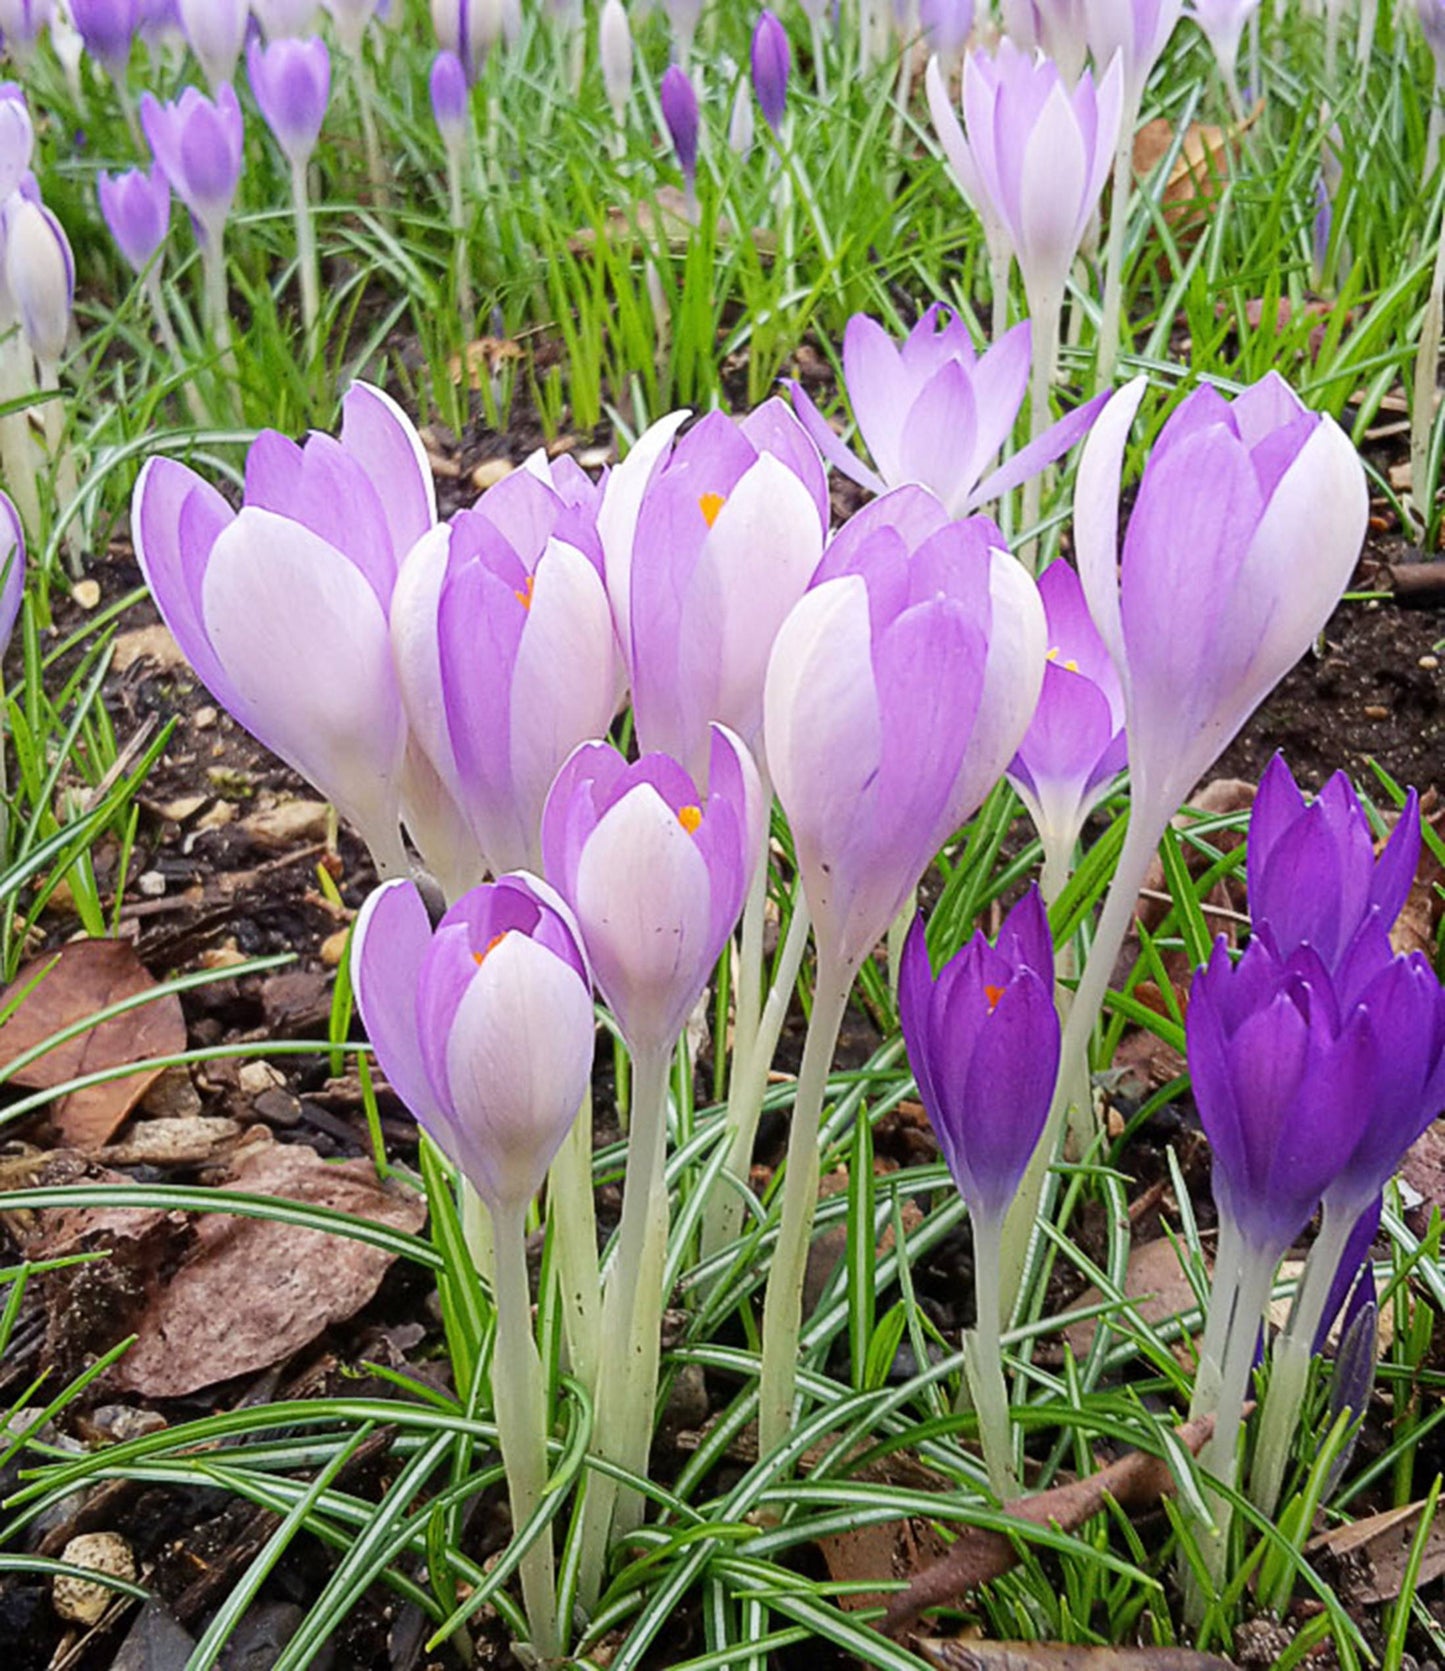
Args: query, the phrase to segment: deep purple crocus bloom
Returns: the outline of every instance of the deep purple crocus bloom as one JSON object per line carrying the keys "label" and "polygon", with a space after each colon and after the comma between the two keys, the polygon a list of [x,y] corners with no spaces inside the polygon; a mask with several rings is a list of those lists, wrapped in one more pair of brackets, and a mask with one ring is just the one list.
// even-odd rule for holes
{"label": "deep purple crocus bloom", "polygon": [[714,728],[706,796],[678,763],[666,755],[646,754],[631,765],[608,743],[587,743],[574,752],[558,775],[545,808],[542,838],[547,877],[574,911],[594,977],[634,1055],[669,1051],[676,1042],[737,922],[761,849],[765,817],[758,774],[744,745],[721,726]]}
{"label": "deep purple crocus bloom", "polygon": [[1077,575],[1068,563],[1057,560],[1046,569],[1038,582],[1048,625],[1048,663],[1038,705],[1025,738],[1007,771],[1011,782],[1024,802],[1043,842],[1049,894],[1065,877],[1084,822],[1127,762],[1123,694],[1118,675],[1088,611]]}
{"label": "deep purple crocus bloom", "polygon": [[599,524],[606,554],[606,579],[631,684],[633,709],[641,748],[669,753],[705,782],[712,720],[730,726],[761,759],[763,688],[769,654],[782,621],[806,589],[822,556],[829,512],[826,476],[815,448],[785,405],[774,398],[739,422],[719,412],[706,415],[668,452],[662,452],[683,414],[670,415],[647,433],[611,477]]}
{"label": "deep purple crocus bloom", "polygon": [[595,1026],[588,972],[567,909],[535,878],[509,876],[466,893],[432,929],[423,900],[412,882],[395,879],[370,895],[357,921],[352,950],[352,980],[362,1017],[386,1078],[426,1132],[493,1209],[523,1206],[536,1194],[586,1094],[592,1064]]}
{"label": "deep purple crocus bloom", "polygon": [[114,79],[123,79],[128,65],[132,42],[140,22],[139,0],[71,0],[71,16],[87,50],[103,64]]}
{"label": "deep purple crocus bloom", "polygon": [[146,267],[167,237],[170,223],[171,187],[165,172],[157,166],[147,172],[137,169],[114,177],[102,169],[98,177],[98,196],[104,219],[127,263],[138,273]]}
{"label": "deep purple crocus bloom", "polygon": [[178,100],[163,104],[147,91],[140,101],[140,120],[156,161],[164,171],[174,191],[188,207],[207,242],[220,242],[240,176],[243,158],[244,126],[240,106],[233,88],[228,83],[219,89],[214,102],[193,87],[187,87]]}
{"label": "deep purple crocus bloom", "polygon": [[1253,941],[1236,964],[1221,935],[1208,964],[1194,977],[1187,1019],[1188,1058],[1196,1104],[1213,1153],[1213,1193],[1220,1212],[1233,1222],[1249,1259],[1275,1264],[1305,1227],[1325,1193],[1349,1165],[1371,1111],[1371,1077],[1377,1067],[1369,1016],[1359,1007],[1342,1019],[1325,967],[1307,948],[1282,962],[1259,940]]}
{"label": "deep purple crocus bloom", "polygon": [[1068,414],[987,475],[986,471],[1012,431],[1027,390],[1032,344],[1031,324],[1024,320],[979,355],[963,318],[945,316],[937,303],[928,309],[899,346],[870,316],[854,315],[845,330],[843,349],[844,383],[859,431],[875,462],[872,469],[842,443],[798,382],[790,385],[795,411],[828,463],[873,493],[915,482],[939,496],[952,516],[961,517],[1009,491],[1059,457],[1083,435],[1107,397],[1097,397]]}
{"label": "deep purple crocus bloom", "polygon": [[660,102],[663,115],[690,196],[695,189],[699,133],[699,116],[696,92],[689,76],[678,64],[672,64],[665,73],[660,84]]}
{"label": "deep purple crocus bloom", "polygon": [[445,143],[451,149],[465,144],[469,126],[469,97],[466,76],[460,60],[455,53],[443,49],[435,56],[429,78],[429,95],[434,119]]}
{"label": "deep purple crocus bloom", "polygon": [[1415,876],[1421,842],[1418,800],[1413,790],[1377,863],[1371,823],[1344,772],[1334,774],[1317,797],[1307,803],[1282,755],[1276,755],[1263,775],[1251,814],[1247,859],[1248,902],[1256,932],[1266,937],[1278,955],[1286,957],[1299,946],[1309,944],[1332,972],[1337,970],[1370,917],[1388,932],[1403,907]]}
{"label": "deep purple crocus bloom", "polygon": [[764,8],[760,14],[752,36],[750,53],[751,75],[759,106],[768,125],[775,135],[779,135],[785,113],[791,58],[786,28],[771,10]]}
{"label": "deep purple crocus bloom", "polygon": [[1037,889],[1031,889],[1007,915],[994,945],[980,931],[933,977],[921,914],[910,931],[900,965],[898,999],[903,1034],[921,1098],[955,1182],[975,1219],[998,1222],[1010,1205],[1046,1123],[1058,1065],[1061,1033],[1053,995],[1053,952],[1046,911]]}
{"label": "deep purple crocus bloom", "polygon": [[304,39],[284,37],[263,46],[258,38],[253,38],[246,53],[249,79],[261,112],[292,168],[304,168],[317,144],[329,100],[331,75],[330,52],[319,35]]}

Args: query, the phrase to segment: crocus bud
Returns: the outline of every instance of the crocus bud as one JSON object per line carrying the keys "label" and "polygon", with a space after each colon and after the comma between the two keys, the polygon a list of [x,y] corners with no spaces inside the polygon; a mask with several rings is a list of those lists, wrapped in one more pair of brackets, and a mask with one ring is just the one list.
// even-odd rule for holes
{"label": "crocus bud", "polygon": [[387,1079],[425,1131],[493,1209],[523,1207],[535,1196],[585,1097],[592,1067],[595,1025],[588,973],[565,907],[534,878],[510,876],[467,893],[432,930],[424,902],[411,881],[394,880],[371,894],[358,918],[352,948],[352,981],[362,1019]]}
{"label": "crocus bud", "polygon": [[444,50],[435,56],[429,80],[429,91],[433,115],[444,142],[449,149],[461,149],[466,145],[470,125],[469,98],[466,76],[460,60],[455,53]]}
{"label": "crocus bud", "polygon": [[366,29],[378,11],[378,0],[324,0],[325,8],[332,19],[342,50],[350,57],[356,57],[361,51]]}
{"label": "crocus bud", "polygon": [[1184,0],[1085,0],[1084,30],[1095,65],[1104,68],[1119,54],[1124,82],[1126,111],[1136,111],[1151,73],[1179,20]]}
{"label": "crocus bud", "polygon": [[54,0],[0,0],[0,35],[3,35],[6,51],[16,62],[23,66],[29,63],[42,32],[50,22],[54,12]]}
{"label": "crocus bud", "polygon": [[765,812],[757,772],[745,746],[723,727],[715,727],[706,796],[679,764],[666,755],[646,754],[630,766],[608,743],[584,743],[563,766],[547,800],[542,836],[547,876],[573,909],[596,981],[632,1051],[644,1054],[673,1048],[739,918],[763,840]]}
{"label": "crocus bud", "polygon": [[6,285],[19,311],[26,339],[36,359],[44,365],[55,366],[61,358],[69,328],[74,294],[74,263],[68,240],[57,218],[49,211],[18,195],[6,207],[4,218],[4,253]]}
{"label": "crocus bud", "polygon": [[633,46],[630,26],[622,0],[605,0],[599,20],[599,54],[605,91],[618,127],[624,125],[633,76]]}
{"label": "crocus bud", "polygon": [[152,457],[142,472],[133,498],[132,525],[138,561],[164,620],[211,694],[251,733],[317,786],[356,827],[382,866],[404,864],[397,825],[410,789],[406,774],[408,735],[393,663],[388,615],[400,560],[436,521],[434,486],[424,451],[406,415],[382,392],[356,383],[344,398],[341,440],[314,434],[303,448],[274,432],[262,432],[247,456],[244,504],[239,514],[192,470],[165,456]]}
{"label": "crocus bud", "polygon": [[[1005,32],[1013,43],[1028,53],[1042,51],[1052,60],[1069,83],[1075,82],[1081,73],[1088,48],[1085,14],[1088,0],[1002,0],[1002,19]],[[1112,6],[1125,6],[1130,0],[1106,0]]]}
{"label": "crocus bud", "polygon": [[213,91],[231,80],[245,40],[251,10],[245,0],[178,0],[179,18],[187,40]]}
{"label": "crocus bud", "polygon": [[316,0],[251,0],[251,7],[267,40],[271,41],[284,36],[301,36],[311,33],[318,6]]}
{"label": "crocus bud", "polygon": [[690,195],[694,192],[698,152],[699,120],[697,97],[690,76],[675,63],[665,72],[660,85],[660,102],[663,115]]}
{"label": "crocus bud", "polygon": [[0,97],[0,205],[7,201],[30,170],[34,143],[33,125],[22,94],[19,98]]}
{"label": "crocus bud", "polygon": [[751,72],[754,89],[765,120],[775,135],[779,134],[785,113],[791,57],[786,29],[772,11],[765,8],[759,16],[751,40]]}
{"label": "crocus bud", "polygon": [[1248,904],[1256,932],[1266,937],[1278,956],[1285,957],[1308,944],[1332,972],[1338,970],[1368,920],[1387,932],[1393,927],[1413,884],[1421,843],[1418,799],[1412,790],[1395,829],[1377,863],[1370,822],[1345,774],[1337,771],[1308,805],[1282,755],[1276,755],[1263,775],[1251,814],[1247,855]]}
{"label": "crocus bud", "polygon": [[71,16],[88,52],[100,60],[113,79],[124,79],[129,61],[131,46],[140,21],[139,0],[70,0]]}
{"label": "crocus bud", "polygon": [[1037,889],[1031,889],[1008,914],[992,946],[981,930],[933,977],[922,915],[909,932],[900,966],[898,1000],[904,1040],[921,1099],[953,1177],[974,1219],[997,1223],[1010,1205],[1047,1121],[1060,1052],[1060,1030],[1053,992],[1053,951],[1047,916]]}
{"label": "crocus bud", "polygon": [[502,0],[430,0],[431,17],[439,45],[458,57],[470,82],[474,82],[483,70],[488,54],[503,32],[505,18]]}
{"label": "crocus bud", "polygon": [[956,62],[964,50],[973,27],[975,7],[974,0],[920,0],[919,21],[929,52],[947,62]]}
{"label": "crocus bud", "polygon": [[19,514],[9,496],[0,491],[0,656],[9,644],[23,600],[26,569],[26,550],[23,526]]}
{"label": "crocus bud", "polygon": [[329,99],[331,68],[329,51],[320,36],[306,39],[282,38],[264,46],[253,38],[247,53],[248,75],[262,115],[293,168],[304,168],[318,140]]}
{"label": "crocus bud", "polygon": [[244,134],[243,119],[235,91],[228,83],[219,89],[214,103],[192,87],[186,88],[178,100],[163,104],[147,91],[140,101],[141,124],[156,160],[164,171],[174,191],[189,208],[206,241],[220,241],[234,197],[242,165]]}
{"label": "crocus bud", "polygon": [[673,31],[675,60],[685,67],[689,61],[696,32],[705,0],[663,0],[663,5]]}
{"label": "crocus bud", "polygon": [[102,169],[98,177],[98,194],[103,217],[124,259],[138,274],[146,267],[167,237],[170,223],[171,188],[164,171],[157,166],[148,171],[132,170],[114,177]]}
{"label": "crocus bud", "polygon": [[755,128],[752,99],[747,83],[740,80],[735,93],[729,122],[728,145],[735,155],[744,161],[750,153],[755,139]]}
{"label": "crocus bud", "polygon": [[1099,397],[1075,409],[985,476],[985,471],[1011,433],[1027,389],[1032,337],[1028,320],[1013,328],[979,356],[963,318],[946,319],[940,331],[941,308],[931,305],[900,346],[870,317],[855,314],[846,328],[843,347],[844,383],[858,428],[876,463],[872,469],[844,445],[799,383],[790,384],[794,409],[826,461],[875,494],[912,482],[926,487],[941,499],[951,515],[962,517],[1013,488],[1060,456],[1081,437],[1104,403]]}
{"label": "crocus bud", "polygon": [[1445,0],[1415,0],[1415,6],[1422,33],[1430,49],[1434,62],[1437,88],[1445,84]]}
{"label": "crocus bud", "polygon": [[1244,29],[1249,18],[1259,7],[1261,0],[1191,0],[1189,15],[1204,33],[1214,53],[1223,80],[1232,99],[1237,99],[1237,71],[1239,51]]}
{"label": "crocus bud", "polygon": [[1212,388],[1200,387],[1181,404],[1160,432],[1134,502],[1120,564],[1117,529],[1121,467],[1130,424],[1144,391],[1142,378],[1111,397],[1082,452],[1075,498],[1075,543],[1085,599],[1123,684],[1134,820],[1161,828],[1274,685],[1315,641],[1351,575],[1363,542],[1369,505],[1364,473],[1352,444],[1333,421],[1308,411],[1281,378],[1272,373],[1228,403]]}

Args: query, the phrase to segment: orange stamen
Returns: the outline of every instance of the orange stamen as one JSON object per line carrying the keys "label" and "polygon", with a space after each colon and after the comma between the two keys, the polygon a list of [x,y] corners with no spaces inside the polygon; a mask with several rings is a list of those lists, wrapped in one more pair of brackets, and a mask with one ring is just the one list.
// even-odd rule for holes
{"label": "orange stamen", "polygon": [[685,805],[677,811],[677,819],[687,833],[691,835],[696,833],[703,819],[703,814],[701,808],[695,805]]}
{"label": "orange stamen", "polygon": [[990,984],[986,984],[984,989],[990,1013],[994,1010],[1004,994],[1005,987]]}
{"label": "orange stamen", "polygon": [[504,930],[492,937],[485,948],[480,952],[473,952],[474,960],[478,966],[482,965],[489,954],[506,938],[508,931]]}
{"label": "orange stamen", "polygon": [[535,575],[528,574],[523,589],[515,590],[514,595],[526,610],[530,610],[533,600]]}
{"label": "orange stamen", "polygon": [[699,507],[709,529],[713,527],[721,510],[726,502],[725,496],[716,492],[706,492],[699,498]]}

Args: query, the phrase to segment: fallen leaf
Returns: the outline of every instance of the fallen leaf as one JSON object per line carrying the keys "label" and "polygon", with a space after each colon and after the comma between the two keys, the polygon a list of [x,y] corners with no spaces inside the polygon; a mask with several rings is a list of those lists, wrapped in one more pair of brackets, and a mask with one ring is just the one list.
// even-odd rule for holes
{"label": "fallen leaf", "polygon": [[1422,1205],[1426,1212],[1435,1207],[1445,1208],[1445,1122],[1438,1120],[1426,1129],[1406,1153],[1399,1169],[1399,1177],[1420,1199],[1417,1205]]}
{"label": "fallen leaf", "polygon": [[[818,1545],[832,1581],[846,1585],[874,1582],[908,1580],[944,1556],[949,1546],[926,1519],[909,1519],[870,1524],[821,1538]],[[838,1595],[839,1606],[848,1611],[876,1608],[887,1604],[888,1593],[849,1589]]]}
{"label": "fallen leaf", "polygon": [[1077,1645],[1042,1642],[997,1642],[969,1639],[929,1639],[921,1639],[917,1645],[922,1656],[941,1671],[1232,1671],[1229,1660],[1192,1650],[1158,1647],[1139,1648]]}
{"label": "fallen leaf", "polygon": [[[1129,1512],[1150,1508],[1175,1489],[1175,1481],[1169,1462],[1144,1452],[1133,1452],[1095,1473],[1038,1494],[1004,1503],[1001,1511],[1019,1522],[1072,1532],[1105,1507],[1107,1499]],[[968,1525],[962,1526],[947,1556],[919,1573],[907,1589],[890,1600],[880,1629],[892,1636],[909,1626],[927,1609],[954,1604],[958,1597],[1000,1577],[1015,1566],[1020,1558],[1013,1540],[1002,1533]],[[1212,1434],[1215,1420],[1212,1414],[1177,1427],[1174,1438],[1196,1456]]]}
{"label": "fallen leaf", "polygon": [[[153,989],[157,984],[140,963],[129,941],[89,939],[70,943],[24,966],[0,1003],[39,980],[0,1029],[0,1067],[61,1031],[124,999]],[[145,1059],[179,1054],[186,1046],[186,1027],[178,996],[169,994],[86,1029],[44,1053],[12,1075],[9,1084],[32,1090],[49,1089],[79,1077]],[[110,1140],[163,1070],[152,1068],[71,1092],[54,1103],[50,1116],[66,1144],[82,1150],[95,1149]]]}
{"label": "fallen leaf", "polygon": [[[1346,1608],[1391,1601],[1400,1595],[1424,1503],[1418,1501],[1333,1529],[1313,1539],[1305,1548],[1306,1556],[1330,1555],[1339,1564],[1334,1584]],[[1445,1526],[1437,1517],[1428,1531],[1416,1587],[1428,1584],[1445,1572]]]}
{"label": "fallen leaf", "polygon": [[[1213,206],[1230,174],[1230,151],[1238,153],[1238,142],[1256,120],[1264,107],[1262,102],[1242,121],[1227,128],[1191,122],[1180,141],[1178,151],[1160,195],[1163,214],[1181,248],[1187,249],[1207,224]],[[1164,117],[1145,123],[1136,134],[1133,152],[1134,173],[1142,180],[1149,177],[1175,146],[1176,128]]]}
{"label": "fallen leaf", "polygon": [[[151,1397],[172,1398],[280,1362],[333,1324],[351,1317],[374,1296],[393,1256],[351,1238],[260,1219],[206,1213],[196,1224],[197,1251],[160,1291],[140,1322],[136,1344],[115,1369],[115,1384]],[[425,1201],[411,1190],[379,1184],[368,1161],[327,1164],[310,1148],[262,1143],[237,1156],[227,1187],[335,1209],[398,1229],[416,1231],[425,1220]]]}
{"label": "fallen leaf", "polygon": [[223,1153],[239,1141],[245,1128],[237,1121],[229,1118],[194,1115],[190,1116],[150,1118],[136,1122],[125,1138],[96,1152],[96,1160],[115,1167],[147,1165],[159,1168],[192,1167],[215,1162]]}
{"label": "fallen leaf", "polygon": [[[1133,1310],[1144,1323],[1152,1327],[1194,1309],[1198,1302],[1180,1259],[1178,1245],[1165,1236],[1132,1246],[1126,1268],[1123,1293],[1133,1302]],[[1067,1325],[1063,1335],[1078,1360],[1087,1357],[1100,1321],[1095,1316]],[[1067,1310],[1086,1309],[1099,1304],[1105,1296],[1091,1284]]]}

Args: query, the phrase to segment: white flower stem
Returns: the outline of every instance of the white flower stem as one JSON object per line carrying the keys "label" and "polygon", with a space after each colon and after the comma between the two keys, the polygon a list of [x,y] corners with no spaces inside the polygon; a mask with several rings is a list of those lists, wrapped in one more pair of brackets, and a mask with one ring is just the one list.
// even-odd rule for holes
{"label": "white flower stem", "polygon": [[306,163],[292,163],[291,173],[292,199],[303,323],[308,357],[317,350],[317,331],[320,309],[320,287],[317,245],[309,198]]}
{"label": "white flower stem", "polygon": [[1417,525],[1416,534],[1422,539],[1427,529],[1434,497],[1429,479],[1430,442],[1434,425],[1439,358],[1442,330],[1442,295],[1445,291],[1445,190],[1437,192],[1436,208],[1439,222],[1437,251],[1422,321],[1414,373],[1411,406],[1411,474],[1410,505]]}
{"label": "white flower stem", "polygon": [[[540,1360],[533,1334],[525,1248],[525,1205],[492,1206],[491,1211],[496,1264],[496,1333],[491,1375],[499,1442],[506,1471],[514,1537],[541,1505],[547,1477],[545,1400]],[[523,1557],[519,1568],[532,1649],[545,1661],[561,1655],[551,1530],[544,1531]]]}
{"label": "white flower stem", "polygon": [[461,148],[453,143],[446,146],[449,211],[454,240],[457,305],[465,338],[469,338],[474,330],[475,314],[471,272],[471,252],[467,233]]}
{"label": "white flower stem", "polygon": [[760,1457],[780,1447],[790,1429],[795,1391],[804,1277],[816,1207],[820,1170],[820,1121],[831,1063],[855,971],[827,948],[818,947],[817,981],[791,1121],[780,1228],[766,1291],[763,1325],[759,1423]]}
{"label": "white flower stem", "polygon": [[60,397],[58,362],[37,359],[39,388],[49,396],[42,408],[46,448],[52,471],[52,495],[56,522],[65,526],[64,544],[72,574],[78,579],[82,572],[82,540],[79,524],[68,515],[79,493],[74,453],[66,442],[64,404]]}
{"label": "white flower stem", "polygon": [[1019,1486],[1014,1464],[1009,1402],[1002,1361],[1002,1314],[999,1281],[1003,1223],[1000,1217],[978,1216],[973,1220],[973,1252],[977,1319],[966,1340],[964,1368],[979,1424],[979,1433],[991,1491],[1002,1502],[1018,1497]]}
{"label": "white flower stem", "polygon": [[[27,409],[0,414],[0,471],[31,541],[39,539],[41,528],[41,508],[36,459]],[[35,392],[34,363],[14,315],[0,321],[0,402],[8,403]]]}
{"label": "white flower stem", "polygon": [[[1050,419],[1050,394],[1057,354],[1063,298],[1061,287],[1050,287],[1029,298],[1034,331],[1030,407],[1030,442],[1044,434]],[[1035,528],[1040,518],[1045,472],[1037,470],[1024,485],[1022,519],[1024,531]],[[1034,535],[1018,553],[1030,573],[1037,573],[1040,540]]]}
{"label": "white flower stem", "polygon": [[593,1151],[592,1102],[590,1090],[549,1171],[547,1212],[554,1236],[564,1339],[571,1370],[595,1398],[597,1390],[601,1336],[601,1286],[598,1265],[592,1162]]}
{"label": "white flower stem", "polygon": [[1006,237],[990,228],[987,239],[990,273],[991,297],[991,328],[993,342],[999,341],[1008,327],[1009,299],[1009,278],[1012,261],[1012,252]]}
{"label": "white flower stem", "polygon": [[1130,104],[1121,113],[1120,132],[1114,160],[1102,319],[1098,343],[1095,387],[1097,392],[1112,385],[1118,357],[1123,316],[1123,289],[1126,239],[1133,192],[1133,157],[1134,133],[1138,113],[1136,105]]}

